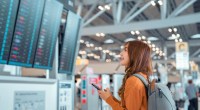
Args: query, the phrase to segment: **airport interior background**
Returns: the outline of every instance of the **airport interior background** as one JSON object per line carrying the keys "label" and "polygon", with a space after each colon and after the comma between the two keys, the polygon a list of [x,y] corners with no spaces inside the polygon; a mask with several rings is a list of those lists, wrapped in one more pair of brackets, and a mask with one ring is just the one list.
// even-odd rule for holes
{"label": "airport interior background", "polygon": [[[200,76],[199,72],[200,58],[200,0],[0,0],[0,110],[113,110],[110,106],[99,98],[97,90],[91,84],[93,83],[104,89],[108,87],[116,98],[120,99],[117,92],[122,83],[125,72],[125,68],[119,65],[120,52],[123,48],[125,42],[133,40],[139,40],[149,45],[152,50],[153,72],[153,77],[160,83],[166,84],[170,89],[176,104],[177,110],[187,110],[189,104],[189,100],[185,91],[188,84],[188,80],[192,80],[199,92],[200,88]],[[198,103],[200,109],[200,97]]]}

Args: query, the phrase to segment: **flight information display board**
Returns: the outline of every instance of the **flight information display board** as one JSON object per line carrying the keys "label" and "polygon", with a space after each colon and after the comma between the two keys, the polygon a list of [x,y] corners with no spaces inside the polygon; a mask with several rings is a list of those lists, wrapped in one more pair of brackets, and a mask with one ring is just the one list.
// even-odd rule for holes
{"label": "flight information display board", "polygon": [[15,29],[12,43],[9,60],[8,64],[16,65],[21,66],[32,67],[33,65],[34,56],[35,54],[37,41],[39,33],[40,25],[41,23],[44,6],[45,0],[20,0],[20,4],[17,17]]}
{"label": "flight information display board", "polygon": [[59,67],[58,71],[59,73],[63,73],[72,74],[73,70],[73,68],[76,57],[77,46],[79,42],[78,40],[80,27],[81,20],[79,16],[69,11],[67,17],[67,19],[64,39],[61,49],[61,53],[59,57]]}
{"label": "flight information display board", "polygon": [[16,17],[19,1],[20,0],[0,0],[0,8],[1,6],[0,11],[0,63],[6,64],[8,60],[9,56],[10,48],[13,34],[14,28]]}
{"label": "flight information display board", "polygon": [[42,22],[40,33],[37,46],[36,53],[34,61],[34,68],[51,69],[52,67],[54,57],[56,42],[57,41],[60,24],[63,7],[64,6],[60,3],[56,1],[51,0],[47,0],[45,6]]}

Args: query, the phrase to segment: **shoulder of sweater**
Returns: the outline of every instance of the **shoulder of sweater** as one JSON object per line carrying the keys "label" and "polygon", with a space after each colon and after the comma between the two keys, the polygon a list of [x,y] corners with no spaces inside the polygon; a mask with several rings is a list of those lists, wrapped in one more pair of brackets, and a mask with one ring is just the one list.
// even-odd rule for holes
{"label": "shoulder of sweater", "polygon": [[130,86],[128,85],[134,86],[143,87],[144,85],[140,79],[134,76],[132,76],[128,78],[126,82],[126,86]]}

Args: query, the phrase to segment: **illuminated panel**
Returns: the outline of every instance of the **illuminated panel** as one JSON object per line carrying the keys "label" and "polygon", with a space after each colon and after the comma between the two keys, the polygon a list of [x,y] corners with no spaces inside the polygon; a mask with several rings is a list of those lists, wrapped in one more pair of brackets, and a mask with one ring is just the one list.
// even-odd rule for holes
{"label": "illuminated panel", "polygon": [[59,73],[63,73],[72,74],[73,70],[74,62],[76,58],[75,57],[76,52],[77,48],[78,38],[80,26],[80,20],[79,16],[78,16],[75,14],[69,11],[68,13],[67,20],[66,28],[65,33],[64,39],[61,49],[61,53],[59,57],[59,70],[58,68]]}
{"label": "illuminated panel", "polygon": [[45,5],[45,9],[42,21],[42,24],[38,41],[37,46],[35,58],[34,62],[34,66],[35,68],[50,69],[52,68],[53,61],[54,57],[56,41],[58,36],[59,29],[61,18],[62,11],[63,9],[63,5],[56,1],[48,0],[47,0]]}
{"label": "illuminated panel", "polygon": [[0,0],[0,8],[1,6],[0,11],[0,63],[6,64],[8,60],[9,56],[10,48],[13,34],[15,22],[17,12],[19,1],[17,0]]}
{"label": "illuminated panel", "polygon": [[11,50],[9,60],[9,64],[21,66],[32,67],[35,53],[37,40],[39,32],[41,19],[42,19],[42,15],[44,6],[44,0],[21,0],[20,3],[15,29],[13,38]]}

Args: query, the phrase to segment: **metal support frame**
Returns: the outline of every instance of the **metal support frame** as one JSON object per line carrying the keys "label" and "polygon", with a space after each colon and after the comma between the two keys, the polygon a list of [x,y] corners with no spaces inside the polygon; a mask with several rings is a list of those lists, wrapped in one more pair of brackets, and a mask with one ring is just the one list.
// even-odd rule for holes
{"label": "metal support frame", "polygon": [[127,23],[131,21],[133,19],[138,15],[141,13],[151,5],[151,1],[150,1],[147,3],[141,8],[137,11],[124,22]]}
{"label": "metal support frame", "polygon": [[95,15],[91,18],[86,21],[83,25],[83,27],[84,27],[90,23],[102,14],[107,10],[102,10],[100,11]]}
{"label": "metal support frame", "polygon": [[167,4],[168,0],[163,0],[163,5],[161,7],[161,19],[165,19],[167,15]]}
{"label": "metal support frame", "polygon": [[116,4],[116,0],[114,0],[112,3],[112,12],[114,24],[117,24],[116,16],[117,6]]}
{"label": "metal support frame", "polygon": [[123,0],[119,0],[117,11],[117,13],[116,17],[117,23],[120,23],[122,10],[123,6]]}
{"label": "metal support frame", "polygon": [[167,58],[175,58],[175,52],[174,52]]}
{"label": "metal support frame", "polygon": [[108,34],[129,32],[133,30],[146,30],[162,28],[167,28],[167,27],[183,25],[189,24],[196,23],[200,22],[200,13],[194,13],[196,14],[185,15],[172,18],[165,19],[161,20],[153,20],[137,22],[134,22],[126,24],[109,25],[103,26],[99,26],[83,28],[82,35],[94,35],[99,32],[100,29],[102,33]]}
{"label": "metal support frame", "polygon": [[81,16],[81,14],[83,6],[81,3],[78,7],[77,12],[77,14]]}
{"label": "metal support frame", "polygon": [[[107,10],[105,9],[100,11],[91,18],[86,21],[83,25],[83,27],[84,27],[90,23],[102,14]],[[111,6],[111,4],[108,5]]]}
{"label": "metal support frame", "polygon": [[98,2],[94,3],[87,13],[85,15],[83,18],[84,21],[89,18],[89,17],[96,8],[97,7],[97,3]]}
{"label": "metal support frame", "polygon": [[126,22],[124,21],[127,20],[127,18],[129,18],[133,13],[134,12],[136,11],[139,6],[142,2],[144,0],[141,0],[137,1],[137,2],[134,6],[128,13],[129,14],[125,14],[127,15],[123,18],[122,23]]}
{"label": "metal support frame", "polygon": [[198,49],[198,50],[194,52],[191,56],[192,57],[194,57],[200,53],[200,49]]}
{"label": "metal support frame", "polygon": [[182,12],[195,2],[197,1],[195,0],[188,0],[190,1],[186,0],[183,2],[181,2],[183,3],[179,5],[171,14],[170,16],[169,14],[169,18],[174,17],[181,13]]}

